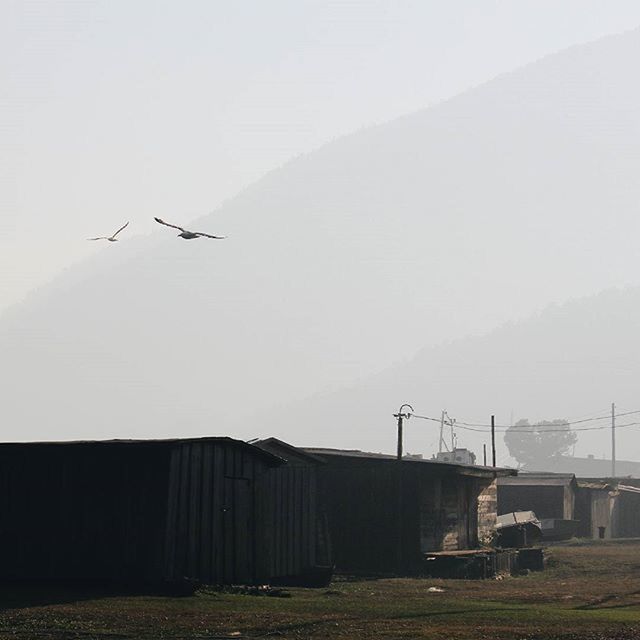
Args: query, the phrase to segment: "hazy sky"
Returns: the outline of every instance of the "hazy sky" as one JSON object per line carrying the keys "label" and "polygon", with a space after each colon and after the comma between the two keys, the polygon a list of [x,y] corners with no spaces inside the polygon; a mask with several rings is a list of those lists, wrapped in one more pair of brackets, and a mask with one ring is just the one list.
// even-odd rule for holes
{"label": "hazy sky", "polygon": [[337,136],[432,104],[512,68],[564,47],[640,25],[640,3],[633,1],[556,0],[482,1],[315,1],[305,0],[165,2],[161,1],[1,0],[0,37],[0,310],[78,259],[102,248],[84,241],[87,236],[111,233],[124,221],[131,220],[131,234],[151,231],[153,214],[183,222],[212,209],[266,171]]}

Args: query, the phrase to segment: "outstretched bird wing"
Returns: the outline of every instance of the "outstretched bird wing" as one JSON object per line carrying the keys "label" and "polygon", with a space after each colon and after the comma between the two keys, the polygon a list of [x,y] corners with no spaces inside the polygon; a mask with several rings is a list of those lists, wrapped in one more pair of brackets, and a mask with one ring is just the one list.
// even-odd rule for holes
{"label": "outstretched bird wing", "polygon": [[205,233],[197,232],[194,234],[200,237],[206,237],[216,239],[224,239],[227,237],[225,236],[216,236]]}
{"label": "outstretched bird wing", "polygon": [[108,237],[93,237],[95,238],[90,238],[86,240],[93,241],[103,239],[108,239]]}
{"label": "outstretched bird wing", "polygon": [[129,225],[129,222],[128,222],[125,224],[114,233],[112,237],[114,238],[123,230]]}
{"label": "outstretched bird wing", "polygon": [[160,224],[180,230],[181,232],[185,232],[185,229],[181,227],[168,223],[157,217],[154,217],[154,220]]}

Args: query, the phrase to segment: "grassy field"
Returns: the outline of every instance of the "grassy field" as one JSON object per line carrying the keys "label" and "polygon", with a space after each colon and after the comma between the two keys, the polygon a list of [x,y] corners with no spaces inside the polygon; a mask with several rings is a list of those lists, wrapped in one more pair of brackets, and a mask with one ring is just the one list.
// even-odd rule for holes
{"label": "grassy field", "polygon": [[[52,593],[3,588],[0,592],[0,639],[62,638],[66,639],[117,638],[408,638],[488,640],[545,639],[615,640],[640,639],[640,541],[550,547],[547,551],[549,568],[543,573],[501,580],[469,581],[414,579],[339,580],[324,590],[288,589],[289,597],[266,597],[204,591],[191,597],[179,598],[141,596],[85,595],[60,590]],[[440,592],[429,591],[430,586],[444,589]]]}

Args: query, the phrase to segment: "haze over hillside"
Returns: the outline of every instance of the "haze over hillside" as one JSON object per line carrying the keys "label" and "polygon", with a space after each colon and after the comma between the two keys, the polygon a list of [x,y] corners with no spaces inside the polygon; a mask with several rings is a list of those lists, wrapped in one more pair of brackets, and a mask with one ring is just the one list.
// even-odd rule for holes
{"label": "haze over hillside", "polygon": [[[223,242],[177,240],[168,229],[158,229],[158,238],[133,248],[111,247],[87,277],[71,272],[63,282],[35,296],[1,320],[0,351],[2,400],[0,414],[8,439],[181,435],[213,433],[268,435],[254,416],[270,408],[348,383],[446,340],[483,331],[557,301],[636,281],[640,154],[640,89],[633,76],[640,51],[639,30],[553,55],[431,109],[335,141],[274,171],[215,212],[190,226],[230,236]],[[383,427],[365,421],[360,409],[346,410],[335,419],[335,439],[347,440],[340,425],[348,424],[364,447],[380,445]],[[460,371],[440,377],[439,392],[427,390],[438,408],[461,389]],[[486,395],[475,397],[468,382],[466,407],[488,412],[493,404]],[[285,419],[277,435],[297,441],[302,419]],[[594,376],[593,390],[600,389],[600,367],[586,367],[583,376]],[[543,412],[567,404],[545,393]],[[561,393],[567,397],[582,392],[577,383]],[[600,342],[600,332],[584,344]]]}
{"label": "haze over hillside", "polygon": [[[490,424],[490,414],[495,414],[498,427],[498,460],[504,463],[509,459],[503,440],[502,427],[520,418],[528,418],[532,421],[559,418],[584,421],[573,426],[580,429],[575,454],[610,458],[610,403],[615,400],[620,415],[617,420],[618,458],[640,460],[640,395],[637,390],[640,377],[640,287],[626,289],[612,289],[593,296],[550,307],[526,320],[507,324],[483,336],[466,338],[436,347],[423,349],[413,358],[341,391],[317,396],[256,419],[255,428],[281,429],[294,435],[296,442],[324,446],[338,445],[349,448],[361,448],[364,441],[375,450],[393,451],[396,440],[396,422],[392,415],[404,401],[411,403],[417,414],[438,418],[442,409],[461,423],[456,430],[458,445],[470,448],[481,458],[483,443],[490,449],[490,430],[481,426]],[[431,455],[437,450],[439,423],[412,418],[404,428],[406,451]]]}

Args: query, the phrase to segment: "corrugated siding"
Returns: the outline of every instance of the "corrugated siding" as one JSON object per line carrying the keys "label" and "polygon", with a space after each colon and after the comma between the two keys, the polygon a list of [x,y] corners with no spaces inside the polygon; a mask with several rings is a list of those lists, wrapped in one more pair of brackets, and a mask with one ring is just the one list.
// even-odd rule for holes
{"label": "corrugated siding", "polygon": [[270,529],[270,577],[292,576],[317,565],[318,519],[319,515],[317,505],[317,476],[315,466],[287,466],[270,469],[267,478],[267,487],[270,503],[269,525]]}
{"label": "corrugated siding", "polygon": [[177,444],[171,453],[165,549],[166,553],[165,575],[170,580],[189,578],[212,584],[251,583],[264,580],[268,575],[264,537],[269,534],[265,530],[264,506],[257,503],[257,484],[264,481],[267,469],[264,463],[248,451],[221,443],[192,442]]}
{"label": "corrugated siding", "polygon": [[476,545],[478,536],[479,493],[489,483],[492,487],[482,504],[482,516],[485,523],[495,517],[495,483],[451,474],[436,474],[416,464],[410,465],[377,461],[343,460],[332,456],[326,466],[318,470],[321,475],[321,498],[328,507],[329,526],[337,570],[373,572],[410,572],[418,569],[422,553],[429,551],[465,549]]}
{"label": "corrugated siding", "polygon": [[420,513],[421,551],[448,551],[471,548],[477,545],[478,537],[478,495],[483,485],[476,479],[457,476],[431,477],[427,476],[422,478],[421,487],[422,492]]}
{"label": "corrugated siding", "polygon": [[576,493],[575,504],[575,519],[578,520],[577,535],[578,537],[587,538],[592,538],[592,517],[591,508],[592,490],[587,488],[579,487]]}
{"label": "corrugated siding", "polygon": [[460,530],[459,523],[461,503],[460,492],[460,481],[456,482],[448,482],[444,481],[442,489],[442,516],[444,519],[444,528],[442,542],[442,550],[447,551],[457,550],[464,547],[460,545]]}
{"label": "corrugated siding", "polygon": [[329,465],[320,469],[322,493],[321,498],[327,506],[329,528],[334,559],[338,570],[372,572],[396,572],[412,565],[420,558],[420,507],[419,476],[414,469],[401,468],[394,464],[350,464],[333,467]]}
{"label": "corrugated siding", "polygon": [[420,548],[423,553],[440,550],[442,549],[443,530],[442,505],[442,479],[437,477],[421,482],[420,521]]}
{"label": "corrugated siding", "polygon": [[155,448],[82,444],[65,446],[4,446],[0,455],[0,576],[4,579],[77,579],[135,581],[148,581],[161,579],[168,452]]}
{"label": "corrugated siding", "polygon": [[638,494],[621,491],[615,506],[615,537],[640,537],[640,494]]}

